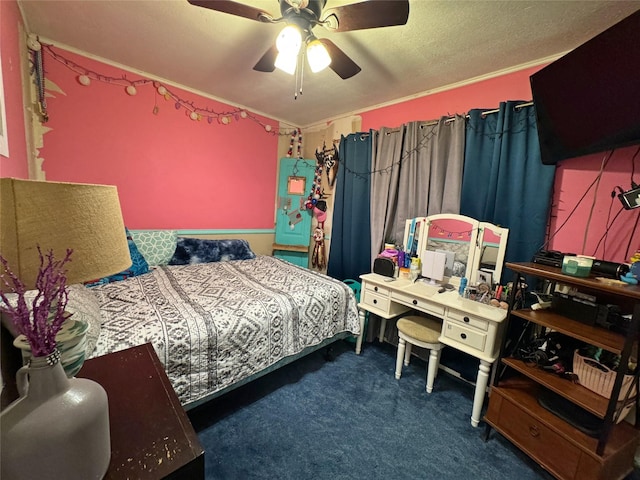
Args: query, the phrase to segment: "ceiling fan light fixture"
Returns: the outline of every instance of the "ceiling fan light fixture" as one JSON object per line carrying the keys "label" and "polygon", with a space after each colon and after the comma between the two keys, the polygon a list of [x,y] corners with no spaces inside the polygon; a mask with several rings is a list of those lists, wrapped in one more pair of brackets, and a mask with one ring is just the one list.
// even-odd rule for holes
{"label": "ceiling fan light fixture", "polygon": [[302,9],[307,7],[309,3],[309,0],[286,0],[286,4],[287,3],[293,7],[298,9]]}
{"label": "ceiling fan light fixture", "polygon": [[277,56],[274,64],[276,68],[277,68],[291,75],[295,74],[297,63],[297,53],[284,52],[280,52]]}
{"label": "ceiling fan light fixture", "polygon": [[306,53],[309,65],[313,73],[316,73],[322,71],[330,65],[332,60],[325,46],[316,37],[307,44]]}
{"label": "ceiling fan light fixture", "polygon": [[302,35],[300,29],[292,25],[287,25],[279,34],[276,40],[276,45],[277,49],[280,54],[286,54],[297,55],[302,45]]}

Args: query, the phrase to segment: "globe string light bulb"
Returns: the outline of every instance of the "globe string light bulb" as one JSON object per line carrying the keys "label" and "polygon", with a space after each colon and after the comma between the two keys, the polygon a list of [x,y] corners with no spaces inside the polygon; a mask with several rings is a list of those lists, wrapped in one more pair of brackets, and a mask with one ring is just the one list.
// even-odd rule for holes
{"label": "globe string light bulb", "polygon": [[246,119],[248,115],[246,111],[244,111],[244,110],[240,112],[240,117],[244,119],[245,117]]}
{"label": "globe string light bulb", "polygon": [[271,132],[272,129],[271,125],[265,125],[265,127],[264,127],[267,132]]}
{"label": "globe string light bulb", "polygon": [[128,95],[133,96],[137,94],[137,91],[135,87],[136,86],[130,85],[128,86],[127,86],[125,90]]}
{"label": "globe string light bulb", "polygon": [[167,94],[167,90],[164,86],[160,85],[157,89],[158,94],[165,96]]}
{"label": "globe string light bulb", "polygon": [[91,82],[91,79],[86,74],[82,74],[77,77],[78,82],[82,85],[85,86],[89,86]]}

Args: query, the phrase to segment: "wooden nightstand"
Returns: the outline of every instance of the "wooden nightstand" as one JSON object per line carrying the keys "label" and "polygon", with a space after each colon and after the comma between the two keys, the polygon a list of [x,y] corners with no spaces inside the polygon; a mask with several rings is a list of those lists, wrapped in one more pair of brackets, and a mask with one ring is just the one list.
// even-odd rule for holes
{"label": "wooden nightstand", "polygon": [[151,344],[147,344],[92,359],[86,361],[77,376],[92,379],[103,386],[108,395],[112,452],[110,465],[104,479],[204,479],[204,451],[192,426],[172,387],[160,362]]}

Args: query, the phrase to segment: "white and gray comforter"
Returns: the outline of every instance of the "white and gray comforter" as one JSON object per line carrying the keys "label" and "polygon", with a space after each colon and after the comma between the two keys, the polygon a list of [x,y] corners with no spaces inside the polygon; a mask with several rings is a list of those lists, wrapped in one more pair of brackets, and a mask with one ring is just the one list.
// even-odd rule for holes
{"label": "white and gray comforter", "polygon": [[283,358],[300,353],[304,348],[315,345],[342,332],[360,333],[355,297],[350,288],[339,281],[269,256],[260,256],[251,260],[159,267],[147,274],[92,288],[99,300],[103,324],[93,357],[148,342],[152,343],[182,404],[187,405],[209,396],[267,368]]}

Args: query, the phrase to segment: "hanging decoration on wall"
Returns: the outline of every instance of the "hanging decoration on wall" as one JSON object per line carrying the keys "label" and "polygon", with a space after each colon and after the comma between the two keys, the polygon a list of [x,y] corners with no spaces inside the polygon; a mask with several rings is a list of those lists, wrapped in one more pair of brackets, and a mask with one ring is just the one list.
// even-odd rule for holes
{"label": "hanging decoration on wall", "polygon": [[[124,75],[117,77],[102,74],[85,67],[62,55],[51,45],[40,43],[36,36],[30,36],[28,44],[32,57],[32,71],[38,91],[38,106],[43,123],[48,120],[44,95],[44,80],[43,53],[47,54],[54,60],[62,64],[72,71],[77,74],[77,81],[85,87],[89,87],[93,81],[124,87],[124,92],[130,96],[136,96],[141,86],[152,86],[164,100],[173,102],[176,110],[184,110],[187,117],[194,121],[206,120],[208,124],[231,125],[234,121],[249,120],[263,127],[265,132],[275,135],[288,135],[288,132],[281,133],[278,128],[264,122],[246,110],[238,108],[230,111],[220,112],[210,108],[200,106],[179,96],[175,91],[171,90],[160,82],[145,78],[130,80]],[[157,116],[160,112],[160,107],[155,100],[152,113]]]}
{"label": "hanging decoration on wall", "polygon": [[40,118],[42,123],[47,123],[49,118],[47,110],[47,105],[45,93],[44,61],[42,53],[42,46],[34,35],[29,35],[28,42],[27,40],[31,55],[31,73],[34,77],[34,81],[37,95],[37,100],[36,104]]}
{"label": "hanging decoration on wall", "polygon": [[299,210],[296,209],[288,214],[289,220],[289,225],[292,230],[296,224],[302,221],[302,216]]}
{"label": "hanging decoration on wall", "polygon": [[287,153],[287,157],[290,158],[293,156],[294,144],[297,137],[297,144],[296,159],[302,159],[302,134],[299,128],[292,131],[290,145]]}
{"label": "hanging decoration on wall", "polygon": [[310,211],[313,210],[316,205],[321,199],[323,197],[322,184],[322,180],[323,164],[319,162],[317,163],[314,175],[314,180],[311,187],[310,193],[305,204],[305,208]]}
{"label": "hanging decoration on wall", "polygon": [[279,196],[278,201],[278,208],[283,210],[286,212],[290,209],[292,205],[292,201],[291,197],[283,196]]}
{"label": "hanging decoration on wall", "polygon": [[326,252],[324,240],[324,225],[327,215],[326,211],[327,207],[326,201],[322,200],[318,200],[313,208],[314,217],[316,218],[317,224],[314,230],[313,236],[314,240],[314,247],[312,255],[312,267],[322,270],[326,267]]}
{"label": "hanging decoration on wall", "polygon": [[334,143],[331,148],[327,148],[325,142],[323,142],[322,152],[317,149],[315,153],[317,161],[324,166],[326,172],[328,184],[331,188],[334,186],[337,175],[339,160],[339,153]]}

